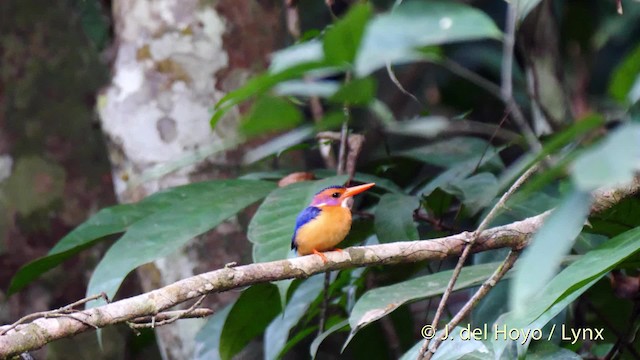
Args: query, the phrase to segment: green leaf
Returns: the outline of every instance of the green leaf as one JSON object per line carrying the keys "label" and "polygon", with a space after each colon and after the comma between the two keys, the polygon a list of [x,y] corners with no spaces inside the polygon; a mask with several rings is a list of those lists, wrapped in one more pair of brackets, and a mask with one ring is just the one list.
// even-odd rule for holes
{"label": "green leaf", "polygon": [[[352,330],[348,341],[362,328],[394,311],[403,304],[442,294],[446,288],[453,272],[453,270],[422,276],[392,285],[369,290],[357,301],[349,317],[349,323]],[[487,279],[498,268],[499,262],[479,265],[469,266],[463,268],[453,290],[457,290],[478,285]],[[509,272],[505,278],[509,276]]]}
{"label": "green leaf", "polygon": [[297,216],[311,201],[312,197],[320,190],[331,185],[344,184],[348,176],[339,176],[317,181],[308,181],[295,183],[285,187],[277,189],[270,193],[260,206],[249,224],[247,236],[253,244],[253,261],[257,263],[286,259],[291,252],[291,241]]}
{"label": "green leaf", "polygon": [[301,77],[309,71],[324,68],[326,64],[322,62],[310,62],[296,65],[276,73],[268,73],[255,77],[250,80],[243,86],[226,94],[214,107],[214,113],[210,122],[212,128],[214,128],[219,120],[232,108],[238,104],[254,96],[262,94],[281,82]]}
{"label": "green leaf", "polygon": [[287,96],[299,96],[312,97],[314,96],[326,98],[331,96],[336,93],[340,87],[339,83],[335,81],[318,80],[314,81],[296,80],[291,80],[277,84],[274,90],[278,95]]}
{"label": "green leaf", "polygon": [[312,359],[316,359],[317,351],[320,345],[327,337],[336,332],[341,331],[347,331],[345,329],[348,325],[348,320],[345,320],[337,323],[324,332],[314,339],[310,347],[310,354]]}
{"label": "green leaf", "polygon": [[449,121],[447,118],[440,116],[427,116],[394,123],[388,125],[385,130],[390,133],[395,134],[409,136],[419,136],[431,138],[437,135],[449,126]]}
{"label": "green leaf", "polygon": [[243,120],[240,126],[241,132],[246,136],[250,137],[264,134],[269,132],[287,130],[295,127],[301,122],[303,117],[298,108],[283,98],[268,96],[262,96],[256,101],[248,115]]}
{"label": "green leaf", "polygon": [[419,239],[418,231],[413,218],[414,211],[420,206],[419,199],[415,197],[399,194],[384,194],[381,198],[375,212],[375,229],[377,237],[381,243],[385,243],[397,241],[407,241]]}
{"label": "green leaf", "polygon": [[291,329],[298,324],[311,304],[322,292],[324,283],[324,274],[317,274],[306,280],[296,289],[283,312],[276,317],[266,329],[264,340],[264,347],[265,359],[276,359],[281,358]]}
{"label": "green leaf", "polygon": [[202,328],[198,332],[195,339],[194,360],[221,360],[220,351],[220,340],[222,331],[227,318],[234,304],[233,302],[220,310],[216,311],[214,315],[210,317]]}
{"label": "green leaf", "polygon": [[220,355],[223,360],[230,359],[239,352],[254,338],[263,332],[268,325],[279,313],[281,309],[278,292],[276,287],[268,283],[254,285],[243,292],[233,306],[228,315],[224,324],[220,339]]}
{"label": "green leaf", "polygon": [[[403,190],[396,184],[392,181],[388,179],[365,173],[356,172],[353,180],[357,182],[368,183],[372,182],[376,184],[374,188],[381,188],[385,190],[393,193],[402,194]],[[317,177],[324,178],[334,176],[335,172],[330,170],[320,169],[313,172]]]}
{"label": "green leaf", "polygon": [[[501,169],[503,166],[502,162],[496,149],[490,146],[487,149],[475,154],[470,155],[467,159],[459,162],[437,176],[420,189],[417,192],[427,195],[431,194],[437,187],[450,193],[455,194],[461,193],[459,189],[454,187],[457,186],[464,188],[468,188],[475,181],[479,180],[486,181],[481,178],[465,182],[471,175],[479,169],[485,166]],[[472,201],[476,202],[478,199],[477,197]]]}
{"label": "green leaf", "polygon": [[474,214],[481,209],[489,204],[496,197],[498,190],[498,185],[497,178],[492,174],[487,172],[483,172],[471,177],[443,185],[442,189],[458,197],[469,210],[471,214]]}
{"label": "green leaf", "polygon": [[271,55],[271,60],[269,68],[269,72],[273,74],[279,73],[288,69],[302,64],[313,63],[318,63],[323,61],[324,55],[321,41],[317,39],[312,39],[312,40],[291,46],[276,52]]}
{"label": "green leaf", "polygon": [[591,225],[587,230],[594,233],[606,235],[608,237],[612,237],[618,235],[623,232],[631,229],[640,226],[640,199],[636,197],[630,197],[623,199],[614,206],[594,216],[590,217],[589,221]]}
{"label": "green leaf", "polygon": [[640,46],[638,46],[633,50],[632,50],[615,69],[611,80],[609,84],[608,92],[614,99],[622,103],[632,103],[638,100],[639,95],[633,95],[632,90],[640,81]]}
{"label": "green leaf", "polygon": [[396,122],[394,115],[390,108],[382,101],[376,98],[375,97],[368,107],[368,110],[376,116],[383,124],[388,125],[392,124]]}
{"label": "green leaf", "polygon": [[[598,279],[611,270],[619,263],[635,254],[640,248],[640,226],[617,236],[599,246],[594,250],[589,252],[570,265],[553,278],[542,290],[535,294],[529,303],[530,305],[521,316],[515,317],[508,322],[509,326],[518,327],[523,327],[536,321],[553,306],[568,297],[572,296],[576,297],[594,284]],[[559,308],[556,313],[563,310]]]}
{"label": "green leaf", "polygon": [[[468,360],[477,359],[489,359],[493,358],[492,354],[482,341],[477,340],[473,338],[462,338],[460,335],[462,331],[466,331],[465,336],[469,335],[468,328],[458,326],[449,330],[448,334],[444,334],[440,331],[436,333],[436,337],[447,336],[446,341],[444,340],[432,358],[434,360],[453,360],[464,359]],[[425,340],[421,340],[403,355],[399,360],[413,360],[418,357],[418,353]]]}
{"label": "green leaf", "polygon": [[575,240],[580,233],[587,218],[590,209],[591,197],[589,193],[577,191],[572,193],[546,220],[542,227],[531,240],[531,244],[525,251],[519,262],[519,266],[515,273],[511,291],[511,306],[516,316],[522,315],[531,304],[529,300],[534,298],[553,277],[557,271],[562,260],[572,247]]}
{"label": "green leaf", "polygon": [[97,240],[102,239],[106,236],[123,232],[132,224],[154,213],[169,209],[183,201],[182,188],[180,187],[156,193],[135,204],[129,204],[119,205],[103,209],[91,217],[64,237],[49,251],[48,255],[35,260],[22,267],[13,278],[9,290],[9,294],[14,294],[43,273],[51,269],[82,250],[95,244]]}
{"label": "green leaf", "polygon": [[559,346],[547,341],[539,341],[527,352],[526,357],[527,360],[582,360],[583,358],[579,355],[574,352]]}
{"label": "green leaf", "polygon": [[330,99],[330,101],[341,103],[346,103],[352,105],[366,105],[372,101],[376,93],[376,82],[373,78],[365,77],[366,78],[355,79],[344,84]]}
{"label": "green leaf", "polygon": [[388,64],[398,64],[412,62],[424,58],[425,54],[420,52],[418,48],[435,45],[488,38],[500,39],[501,32],[487,15],[476,9],[456,2],[434,1],[413,1],[403,3],[393,11],[376,17],[367,26],[355,63],[357,76],[364,76]]}
{"label": "green leaf", "polygon": [[357,50],[360,45],[365,26],[371,15],[372,10],[370,4],[357,4],[352,6],[348,13],[332,27],[327,30],[323,40],[323,47],[326,60],[331,64],[342,65],[345,63],[352,63],[355,58]]}
{"label": "green leaf", "polygon": [[459,163],[468,161],[472,156],[479,160],[482,154],[486,152],[485,158],[489,158],[495,151],[491,145],[485,140],[479,138],[469,137],[455,137],[453,138],[440,141],[427,145],[415,148],[401,152],[399,155],[411,158],[433,165],[448,168],[454,167]]}
{"label": "green leaf", "polygon": [[270,156],[278,154],[291,147],[299,144],[313,136],[314,132],[313,127],[304,126],[273,138],[266,142],[250,150],[244,154],[243,160],[243,164],[247,165],[264,159]]}
{"label": "green leaf", "polygon": [[512,2],[516,7],[517,5],[517,16],[519,21],[522,22],[526,17],[541,1],[542,0],[513,0]]}
{"label": "green leaf", "polygon": [[[122,281],[130,271],[141,265],[171,254],[192,238],[213,228],[249,205],[263,198],[274,188],[275,184],[261,181],[239,180],[221,180],[191,184],[173,189],[174,195],[181,196],[181,201],[168,208],[154,213],[132,224],[127,231],[107,252],[96,268],[90,280],[87,291],[90,296],[104,291],[110,298],[114,296]],[[99,305],[92,301],[91,307]]]}
{"label": "green leaf", "polygon": [[589,191],[601,187],[610,187],[623,185],[632,181],[636,172],[640,170],[640,127],[639,123],[627,123],[608,135],[602,142],[579,156],[574,162],[572,172],[572,179],[579,189]]}

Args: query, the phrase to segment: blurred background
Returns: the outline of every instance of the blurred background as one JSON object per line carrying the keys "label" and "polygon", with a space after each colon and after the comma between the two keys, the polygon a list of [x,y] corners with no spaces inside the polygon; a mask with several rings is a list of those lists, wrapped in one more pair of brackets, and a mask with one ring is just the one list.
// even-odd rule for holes
{"label": "blurred background", "polygon": [[[245,105],[227,114],[212,131],[209,122],[215,102],[270,66],[270,53],[316,35],[349,9],[351,1],[300,1],[296,10],[300,20],[296,33],[286,1],[186,0],[63,0],[48,2],[29,0],[3,0],[0,7],[0,323],[10,323],[29,313],[56,308],[84,297],[89,276],[108,247],[109,241],[76,255],[11,297],[4,295],[12,276],[27,262],[45,255],[62,237],[104,206],[137,201],[160,189],[205,179],[233,178],[249,172],[279,170],[280,174],[329,167],[318,150],[318,143],[309,139],[247,165],[244,155],[280,134],[271,132],[236,145],[224,142],[235,137]],[[613,124],[620,117],[621,88],[628,89],[640,64],[640,3],[632,0],[621,1],[625,14],[618,14],[614,0],[543,0],[519,29],[515,56],[514,97],[528,115],[534,133],[543,138],[596,111]],[[440,46],[437,51],[449,60],[441,63],[418,62],[394,67],[395,80],[383,69],[373,74],[378,83],[376,96],[397,120],[429,115],[465,119],[449,129],[447,137],[466,135],[488,140],[499,148],[502,161],[508,165],[524,153],[521,140],[518,127],[505,119],[504,105],[495,95],[473,83],[475,73],[499,85],[503,44],[491,39]],[[236,261],[249,262],[251,250],[244,233],[254,207],[184,247],[172,261],[160,260],[141,268],[126,281],[118,296],[127,296]],[[115,359],[188,358],[193,351],[193,339],[202,322],[186,320],[159,330],[157,340],[149,330],[136,337],[125,325],[105,330],[105,352],[96,356],[96,337],[91,333],[57,342],[36,353],[37,358],[103,358]],[[417,176],[436,176],[440,169],[419,159],[429,152],[396,155],[425,145],[424,138],[407,138],[387,131],[383,123],[362,109],[353,109],[351,128],[367,137],[358,161],[360,170],[390,179],[402,186],[413,186]],[[486,12],[502,30],[507,8],[502,0],[461,1]],[[206,301],[215,311],[238,294],[233,292]],[[472,228],[472,220],[442,226],[441,233]],[[305,125],[314,124],[314,108],[301,102]],[[377,11],[389,10],[394,1],[371,1]],[[534,104],[530,99],[542,88],[545,95]],[[535,88],[527,78],[535,73],[540,81]],[[227,149],[211,156],[213,145]]]}

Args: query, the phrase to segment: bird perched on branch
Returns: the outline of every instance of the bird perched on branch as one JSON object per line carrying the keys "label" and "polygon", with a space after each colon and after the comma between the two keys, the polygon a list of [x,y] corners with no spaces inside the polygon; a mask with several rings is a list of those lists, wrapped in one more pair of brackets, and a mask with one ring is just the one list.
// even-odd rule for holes
{"label": "bird perched on branch", "polygon": [[362,185],[350,187],[340,186],[331,186],[322,190],[315,195],[310,205],[298,215],[292,239],[291,248],[296,249],[299,255],[315,254],[321,257],[324,263],[329,262],[322,252],[330,250],[342,250],[335,248],[347,235],[350,230],[352,221],[351,208],[353,201],[352,197],[373,187],[375,182]]}

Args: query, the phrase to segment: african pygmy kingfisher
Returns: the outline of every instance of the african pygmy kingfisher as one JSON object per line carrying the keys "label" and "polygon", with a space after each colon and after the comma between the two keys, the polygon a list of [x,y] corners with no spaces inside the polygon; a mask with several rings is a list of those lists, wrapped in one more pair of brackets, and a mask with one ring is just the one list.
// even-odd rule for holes
{"label": "african pygmy kingfisher", "polygon": [[340,186],[331,186],[322,190],[315,195],[310,205],[300,212],[297,218],[291,245],[291,249],[296,249],[299,255],[317,254],[325,263],[329,262],[322,252],[330,250],[341,250],[335,248],[347,235],[350,230],[352,221],[351,209],[352,197],[373,187],[375,182],[362,185],[350,187]]}

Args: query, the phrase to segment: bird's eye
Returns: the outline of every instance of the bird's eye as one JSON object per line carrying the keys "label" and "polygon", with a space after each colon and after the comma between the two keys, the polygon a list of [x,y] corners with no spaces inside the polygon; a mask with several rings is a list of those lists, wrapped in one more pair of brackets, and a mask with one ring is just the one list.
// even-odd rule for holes
{"label": "bird's eye", "polygon": [[340,197],[340,193],[336,192],[331,195],[333,198],[338,198]]}

